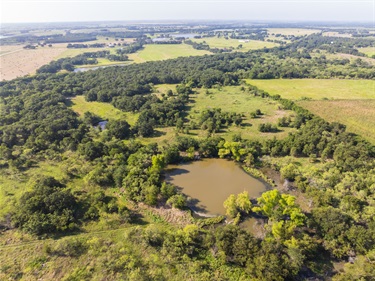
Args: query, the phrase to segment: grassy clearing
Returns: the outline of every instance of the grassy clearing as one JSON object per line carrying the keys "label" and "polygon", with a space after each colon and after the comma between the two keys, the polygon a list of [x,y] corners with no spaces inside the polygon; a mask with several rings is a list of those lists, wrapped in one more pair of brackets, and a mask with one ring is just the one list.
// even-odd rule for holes
{"label": "grassy clearing", "polygon": [[215,37],[208,37],[210,38],[192,39],[192,40],[199,43],[204,42],[205,42],[212,48],[228,48],[232,47],[236,49],[236,48],[240,45],[244,46],[242,48],[237,50],[238,51],[245,51],[264,48],[264,47],[269,48],[273,47],[278,46],[278,44],[270,42],[251,40],[248,42],[239,42],[239,40],[235,39],[226,39],[223,37],[219,38]]}
{"label": "grassy clearing", "polygon": [[124,118],[130,125],[134,125],[136,122],[139,114],[135,114],[127,112],[123,112],[112,105],[108,103],[94,102],[87,102],[83,96],[77,96],[71,99],[72,104],[71,106],[73,110],[82,116],[86,112],[90,112],[97,115],[106,120],[117,119]]}
{"label": "grassy clearing", "polygon": [[308,98],[316,100],[327,99],[375,99],[375,81],[371,80],[350,80],[306,79],[285,79],[263,80],[251,80],[249,79],[245,81],[272,94],[278,94],[282,97],[287,99],[296,100],[303,98]]}
{"label": "grassy clearing", "polygon": [[[221,108],[223,112],[234,112],[243,114],[243,125],[238,127],[234,125],[224,129],[216,134],[230,141],[235,134],[240,134],[243,139],[254,139],[258,140],[275,138],[282,139],[295,129],[289,128],[279,128],[281,131],[274,133],[262,133],[257,130],[260,123],[268,123],[277,124],[278,119],[284,116],[292,115],[291,111],[279,110],[279,104],[275,101],[252,96],[248,93],[240,90],[240,86],[228,86],[220,89],[209,89],[209,95],[206,94],[206,89],[196,89],[197,94],[191,94],[187,113],[185,126],[190,121],[198,123],[201,112],[206,109]],[[176,131],[175,127],[168,127],[166,128],[156,128],[155,136],[151,138],[143,138],[142,143],[150,143],[154,142],[161,143],[165,142],[169,144],[177,135],[182,136],[188,136],[196,138],[205,138],[208,132],[198,129],[194,130],[190,130],[188,134]],[[157,90],[161,93],[165,93],[170,89],[174,91],[176,85],[167,84],[157,85]],[[251,118],[250,113],[254,111],[259,108],[264,115],[259,118]]]}
{"label": "grassy clearing", "polygon": [[[250,96],[247,92],[241,91],[239,86],[233,87],[224,87],[221,89],[210,89],[207,95],[205,89],[201,89],[197,95],[192,96],[190,105],[190,109],[188,119],[193,120],[197,122],[200,114],[203,110],[211,108],[221,108],[223,111],[241,113],[244,115],[243,125],[239,127],[232,126],[217,134],[227,139],[231,139],[234,134],[240,134],[243,138],[248,139],[281,138],[285,137],[293,129],[289,128],[282,128],[281,132],[273,133],[262,133],[257,130],[260,123],[270,123],[277,124],[278,119],[291,113],[290,111],[280,110],[278,103],[272,100]],[[249,114],[257,109],[260,109],[264,115],[259,118],[251,118]],[[199,135],[199,132],[192,132]]]}
{"label": "grassy clearing", "polygon": [[375,55],[375,47],[366,47],[362,48],[358,48],[359,52],[366,54],[369,57],[371,57]]}
{"label": "grassy clearing", "polygon": [[206,51],[200,50],[195,50],[192,46],[185,44],[168,44],[164,45],[160,44],[154,45],[146,45],[143,50],[133,54],[129,54],[129,59],[134,61],[136,63],[140,63],[148,61],[153,61],[171,59],[179,57],[190,56],[196,56],[200,55],[211,54],[211,53]]}
{"label": "grassy clearing", "polygon": [[338,122],[347,126],[347,130],[350,132],[356,133],[372,143],[375,144],[375,100],[338,100],[334,101],[301,101],[297,103],[313,113],[321,117],[330,122]]}
{"label": "grassy clearing", "polygon": [[32,178],[36,178],[40,175],[52,176],[61,181],[66,176],[59,165],[51,161],[46,161],[44,162],[39,162],[37,166],[34,166],[27,170],[23,172],[9,169],[1,171],[0,176],[0,218],[7,214],[10,210],[16,200],[26,191],[28,186],[27,184]]}

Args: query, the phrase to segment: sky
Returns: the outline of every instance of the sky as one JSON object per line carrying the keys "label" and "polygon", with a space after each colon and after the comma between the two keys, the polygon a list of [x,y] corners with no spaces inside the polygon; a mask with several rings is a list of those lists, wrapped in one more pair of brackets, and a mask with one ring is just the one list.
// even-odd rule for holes
{"label": "sky", "polygon": [[375,22],[375,0],[356,0],[352,1],[338,0],[234,0],[207,0],[203,1],[195,0],[0,0],[0,23],[32,22],[106,21],[179,20],[243,20],[286,21],[290,22],[301,21],[334,21],[357,22]]}

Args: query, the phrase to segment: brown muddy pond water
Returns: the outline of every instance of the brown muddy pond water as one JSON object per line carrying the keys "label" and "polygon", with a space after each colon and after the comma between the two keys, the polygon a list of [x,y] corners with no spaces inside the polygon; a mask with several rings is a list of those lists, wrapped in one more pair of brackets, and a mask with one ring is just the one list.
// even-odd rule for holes
{"label": "brown muddy pond water", "polygon": [[237,194],[244,191],[248,191],[250,198],[259,196],[262,192],[267,190],[266,184],[252,177],[242,170],[235,162],[222,159],[202,159],[204,160],[178,165],[169,165],[166,174],[166,181],[175,185],[185,194],[193,199],[189,203],[189,207],[195,212],[201,215],[211,216],[220,215],[225,215],[225,210],[222,203],[228,198],[230,194]]}

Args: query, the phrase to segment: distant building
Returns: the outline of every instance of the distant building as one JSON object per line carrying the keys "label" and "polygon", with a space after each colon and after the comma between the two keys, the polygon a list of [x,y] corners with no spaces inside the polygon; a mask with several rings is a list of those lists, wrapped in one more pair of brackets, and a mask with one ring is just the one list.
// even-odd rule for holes
{"label": "distant building", "polygon": [[249,40],[239,40],[240,43],[249,43],[251,41]]}

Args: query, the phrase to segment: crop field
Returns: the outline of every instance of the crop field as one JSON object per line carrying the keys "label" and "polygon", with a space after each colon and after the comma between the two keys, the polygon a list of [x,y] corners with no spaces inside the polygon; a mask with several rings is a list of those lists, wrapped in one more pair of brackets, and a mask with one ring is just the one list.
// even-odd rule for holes
{"label": "crop field", "polygon": [[158,44],[153,45],[146,45],[143,49],[136,53],[130,54],[128,55],[130,60],[132,60],[136,63],[140,63],[148,61],[153,61],[171,59],[179,57],[190,56],[196,56],[208,54],[212,53],[202,50],[195,50],[192,46],[185,44],[164,44],[166,45]]}
{"label": "crop field", "polygon": [[309,29],[291,28],[268,28],[268,34],[273,34],[292,35],[297,36],[310,35],[314,33],[318,33],[321,31],[317,29]]}
{"label": "crop field", "polygon": [[108,103],[96,102],[87,102],[83,96],[77,96],[71,99],[71,108],[81,116],[86,112],[90,112],[94,114],[99,116],[105,120],[124,118],[130,125],[134,125],[139,115],[126,112],[123,112],[112,105]]}
{"label": "crop field", "polygon": [[278,44],[270,42],[261,41],[253,40],[249,40],[249,42],[241,42],[240,43],[238,39],[226,39],[223,37],[217,38],[219,37],[208,37],[210,38],[193,39],[191,40],[199,43],[204,42],[205,42],[212,48],[228,48],[232,47],[236,49],[239,45],[242,45],[242,48],[237,50],[238,51],[245,51],[265,48],[263,47],[270,48],[276,46],[278,46]]}
{"label": "crop field", "polygon": [[358,48],[358,51],[365,54],[369,57],[373,57],[371,56],[375,55],[375,47],[364,47],[362,48]]}
{"label": "crop field", "polygon": [[21,45],[13,46],[1,46],[0,63],[0,80],[10,80],[18,77],[23,76],[34,73],[37,69],[55,59],[61,55],[66,49],[66,44],[57,44],[52,47],[40,47],[37,49],[23,49]]}
{"label": "crop field", "polygon": [[[23,49],[23,45],[10,45],[0,46],[0,81],[5,80],[10,80],[19,77],[31,74],[34,74],[37,69],[53,60],[68,57],[73,57],[86,52],[95,52],[103,50],[109,50],[114,54],[116,48],[109,49],[108,47],[100,48],[83,48],[79,49],[67,48],[67,43],[61,43],[57,44],[52,44],[52,47],[39,47],[36,49]],[[134,39],[124,39],[124,41],[116,41],[112,38],[107,39],[100,37],[96,41],[84,42],[84,44],[103,43],[121,43],[126,42],[131,43]],[[117,64],[120,62],[111,62],[105,59],[99,59],[99,65],[104,65]]]}
{"label": "crop field", "polygon": [[336,100],[334,101],[299,101],[298,104],[306,109],[330,122],[338,122],[346,125],[349,132],[355,133],[363,137],[371,143],[375,144],[375,100]]}
{"label": "crop field", "polygon": [[282,97],[287,99],[296,100],[307,98],[316,100],[329,99],[375,99],[375,81],[371,80],[349,80],[327,79],[284,79],[262,80],[253,80],[247,79],[246,82],[270,93],[271,94],[278,94]]}

